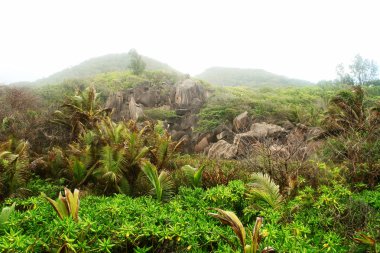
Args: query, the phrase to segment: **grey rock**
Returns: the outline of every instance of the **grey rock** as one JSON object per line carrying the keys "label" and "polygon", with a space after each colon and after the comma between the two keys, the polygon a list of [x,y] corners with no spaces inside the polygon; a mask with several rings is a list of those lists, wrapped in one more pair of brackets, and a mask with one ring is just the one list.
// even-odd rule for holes
{"label": "grey rock", "polygon": [[143,109],[141,105],[137,104],[134,98],[135,97],[131,97],[129,104],[129,108],[130,118],[137,121],[139,118],[144,117],[144,114]]}
{"label": "grey rock", "polygon": [[199,153],[204,151],[207,146],[209,146],[208,137],[210,136],[206,136],[202,138],[201,141],[196,144],[194,148],[194,152]]}
{"label": "grey rock", "polygon": [[192,106],[199,106],[204,102],[206,98],[206,94],[205,90],[202,86],[197,84],[197,82],[191,79],[187,79],[180,83],[176,86],[175,99],[175,104],[180,108],[188,108]]}
{"label": "grey rock", "polygon": [[229,143],[223,140],[221,140],[216,143],[212,144],[208,152],[208,158],[221,159],[219,158],[226,159],[232,159],[236,157],[237,153],[237,146]]}
{"label": "grey rock", "polygon": [[249,127],[250,122],[250,118],[248,116],[248,112],[246,111],[242,113],[241,114],[234,118],[233,123],[233,127],[236,132],[242,132],[246,131]]}
{"label": "grey rock", "polygon": [[281,136],[286,135],[286,130],[280,126],[272,124],[269,124],[265,122],[261,122],[263,123],[253,123],[250,129],[251,135],[253,135],[258,138],[267,138],[265,137],[277,138]]}

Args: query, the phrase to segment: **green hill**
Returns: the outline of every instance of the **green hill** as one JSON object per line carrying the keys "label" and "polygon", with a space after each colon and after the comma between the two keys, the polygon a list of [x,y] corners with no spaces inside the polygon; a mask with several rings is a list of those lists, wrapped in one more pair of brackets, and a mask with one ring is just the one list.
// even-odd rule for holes
{"label": "green hill", "polygon": [[[96,76],[97,75],[103,73],[119,71],[124,71],[129,69],[130,58],[128,53],[122,53],[120,54],[111,54],[98,57],[87,60],[77,65],[70,68],[65,69],[50,76],[36,81],[34,84],[38,85],[59,83],[65,80],[72,79],[82,79]],[[179,72],[172,68],[168,65],[147,57],[143,56],[143,59],[146,64],[146,70],[158,70],[168,72]]]}
{"label": "green hill", "polygon": [[210,83],[225,86],[238,86],[242,85],[244,86],[259,87],[268,86],[272,87],[287,86],[305,86],[313,84],[308,81],[288,78],[284,76],[277,75],[260,69],[246,69],[234,68],[214,67],[206,70],[202,73],[195,77],[206,81]]}

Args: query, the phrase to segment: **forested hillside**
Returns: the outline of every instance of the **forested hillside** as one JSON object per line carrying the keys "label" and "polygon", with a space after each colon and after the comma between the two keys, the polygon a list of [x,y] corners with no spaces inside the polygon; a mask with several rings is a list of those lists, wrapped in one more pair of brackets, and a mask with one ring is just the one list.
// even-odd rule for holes
{"label": "forested hillside", "polygon": [[[90,77],[94,77],[95,75],[110,72],[131,70],[130,69],[131,58],[129,53],[121,53],[119,54],[111,54],[98,57],[87,60],[83,62],[78,65],[65,69],[59,72],[53,74],[46,78],[40,79],[35,82],[36,85],[49,84],[54,84],[59,83],[65,80],[72,79],[82,79]],[[160,70],[170,72],[178,72],[172,68],[168,65],[155,60],[148,57],[143,57],[143,59],[146,64],[146,70]]]}

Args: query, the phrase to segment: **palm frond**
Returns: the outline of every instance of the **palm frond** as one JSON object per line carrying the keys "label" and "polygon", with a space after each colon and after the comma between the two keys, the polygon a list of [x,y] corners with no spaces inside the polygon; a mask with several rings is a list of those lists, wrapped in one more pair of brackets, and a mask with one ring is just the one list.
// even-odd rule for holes
{"label": "palm frond", "polygon": [[152,190],[151,191],[155,196],[157,200],[162,201],[168,200],[172,195],[173,191],[173,185],[170,178],[168,173],[164,171],[162,171],[158,176],[158,171],[156,167],[148,161],[144,161],[142,164],[142,170],[147,177],[150,182],[152,186]]}
{"label": "palm frond", "polygon": [[201,187],[202,177],[203,172],[205,168],[205,165],[200,166],[202,167],[196,168],[195,168],[189,165],[185,165],[181,167],[182,172],[183,171],[193,187]]}
{"label": "palm frond", "polygon": [[233,212],[229,211],[225,211],[221,209],[217,208],[212,209],[217,211],[217,213],[207,213],[211,216],[220,220],[222,224],[229,225],[233,230],[239,239],[240,242],[243,248],[244,249],[246,245],[245,241],[246,239],[246,233],[245,229],[243,225],[237,216]]}
{"label": "palm frond", "polygon": [[248,184],[247,199],[252,202],[254,207],[261,209],[265,207],[265,206],[269,206],[275,209],[279,207],[282,201],[282,198],[279,192],[279,186],[274,183],[268,175],[261,173],[255,173],[251,175],[251,183]]}

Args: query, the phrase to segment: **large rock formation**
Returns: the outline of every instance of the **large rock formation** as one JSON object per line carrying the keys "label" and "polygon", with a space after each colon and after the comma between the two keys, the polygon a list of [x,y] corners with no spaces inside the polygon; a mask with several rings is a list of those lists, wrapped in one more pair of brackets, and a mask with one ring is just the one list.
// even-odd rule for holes
{"label": "large rock formation", "polygon": [[250,120],[247,110],[236,117],[235,118],[233,121],[233,127],[236,133],[237,132],[244,132],[249,128]]}
{"label": "large rock formation", "polygon": [[113,112],[111,117],[115,120],[118,120],[122,118],[122,117],[129,118],[129,112],[128,101],[124,93],[124,92],[119,91],[121,92],[116,92],[110,95],[107,100],[106,105],[107,108],[112,108]]}
{"label": "large rock formation", "polygon": [[250,129],[251,135],[253,135],[258,138],[262,138],[261,139],[269,137],[272,138],[278,138],[282,136],[286,135],[287,131],[283,128],[280,126],[272,124],[269,124],[265,122],[261,122],[263,123],[253,123]]}
{"label": "large rock formation", "polygon": [[129,104],[129,110],[130,118],[136,121],[137,120],[140,118],[144,117],[144,113],[142,108],[141,105],[137,104],[134,98],[135,97],[131,97]]}
{"label": "large rock formation", "polygon": [[244,133],[236,134],[234,138],[233,145],[235,145],[237,149],[237,155],[240,156],[244,156],[251,152],[253,145],[257,142],[257,138],[254,133],[253,131],[251,131]]}
{"label": "large rock formation", "polygon": [[221,140],[216,143],[212,144],[208,152],[208,158],[221,159],[219,158],[228,159],[232,159],[236,157],[237,153],[237,146],[229,143],[223,140]]}
{"label": "large rock formation", "polygon": [[207,97],[205,89],[195,81],[191,79],[187,79],[182,82],[178,84],[177,84],[176,88],[175,97],[175,104],[176,104],[178,108],[189,108],[200,107],[203,103]]}
{"label": "large rock formation", "polygon": [[199,153],[204,151],[209,145],[208,137],[209,139],[210,137],[209,133],[208,135],[204,136],[195,146],[194,148],[194,152]]}

